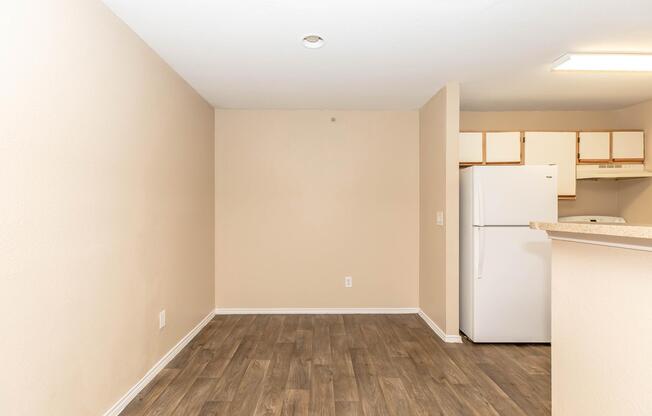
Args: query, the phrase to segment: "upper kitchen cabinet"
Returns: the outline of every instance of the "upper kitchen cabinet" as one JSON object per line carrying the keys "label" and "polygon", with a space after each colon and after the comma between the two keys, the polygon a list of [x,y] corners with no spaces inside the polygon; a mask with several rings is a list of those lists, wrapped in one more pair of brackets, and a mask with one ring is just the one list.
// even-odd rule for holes
{"label": "upper kitchen cabinet", "polygon": [[611,141],[609,132],[580,132],[578,138],[578,161],[581,163],[605,163],[611,161]]}
{"label": "upper kitchen cabinet", "polygon": [[644,131],[619,131],[612,133],[612,159],[616,162],[643,162],[645,158]]}
{"label": "upper kitchen cabinet", "polygon": [[482,132],[461,132],[459,136],[459,160],[461,165],[465,165],[482,164],[484,161],[484,140]]}
{"label": "upper kitchen cabinet", "polygon": [[567,198],[576,196],[576,166],[577,132],[526,132],[524,138],[524,143],[525,165],[545,165],[554,164],[558,166],[558,196]]}
{"label": "upper kitchen cabinet", "polygon": [[522,164],[521,132],[461,132],[459,136],[459,155],[460,165],[489,164]]}
{"label": "upper kitchen cabinet", "polygon": [[485,142],[486,164],[520,164],[522,161],[521,132],[487,132]]}

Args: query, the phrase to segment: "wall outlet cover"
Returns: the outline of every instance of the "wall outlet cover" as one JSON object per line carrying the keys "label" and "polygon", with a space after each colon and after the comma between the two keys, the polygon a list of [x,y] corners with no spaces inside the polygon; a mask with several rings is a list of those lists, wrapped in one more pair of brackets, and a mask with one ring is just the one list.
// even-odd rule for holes
{"label": "wall outlet cover", "polygon": [[347,288],[351,288],[352,286],[352,277],[350,276],[346,276],[344,280],[345,280],[345,287]]}

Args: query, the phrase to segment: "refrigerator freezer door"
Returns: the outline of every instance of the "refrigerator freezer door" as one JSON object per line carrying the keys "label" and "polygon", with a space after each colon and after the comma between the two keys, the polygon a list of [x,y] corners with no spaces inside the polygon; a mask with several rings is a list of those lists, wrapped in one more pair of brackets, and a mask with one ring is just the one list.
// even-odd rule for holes
{"label": "refrigerator freezer door", "polygon": [[550,270],[551,244],[546,233],[526,227],[474,227],[475,238],[477,247],[474,287],[474,319],[471,339],[476,342],[550,342]]}
{"label": "refrigerator freezer door", "polygon": [[479,226],[529,225],[530,221],[540,221],[555,222],[557,218],[557,166],[483,166],[472,168],[474,225]]}

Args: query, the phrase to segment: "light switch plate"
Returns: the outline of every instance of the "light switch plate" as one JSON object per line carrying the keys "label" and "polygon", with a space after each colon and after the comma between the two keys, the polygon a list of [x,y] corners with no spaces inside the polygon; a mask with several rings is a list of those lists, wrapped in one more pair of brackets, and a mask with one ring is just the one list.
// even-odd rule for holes
{"label": "light switch plate", "polygon": [[442,226],[444,225],[444,214],[442,211],[438,211],[436,214],[436,224]]}
{"label": "light switch plate", "polygon": [[161,310],[159,314],[159,329],[163,329],[166,325],[166,312],[165,310]]}

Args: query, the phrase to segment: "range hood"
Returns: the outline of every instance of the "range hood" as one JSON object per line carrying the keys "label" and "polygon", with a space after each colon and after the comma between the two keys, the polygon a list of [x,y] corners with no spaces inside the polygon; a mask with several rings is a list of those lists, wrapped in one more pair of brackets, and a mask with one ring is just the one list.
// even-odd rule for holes
{"label": "range hood", "polygon": [[652,177],[652,171],[646,171],[643,164],[601,164],[599,165],[577,165],[577,179],[612,179],[641,178]]}

